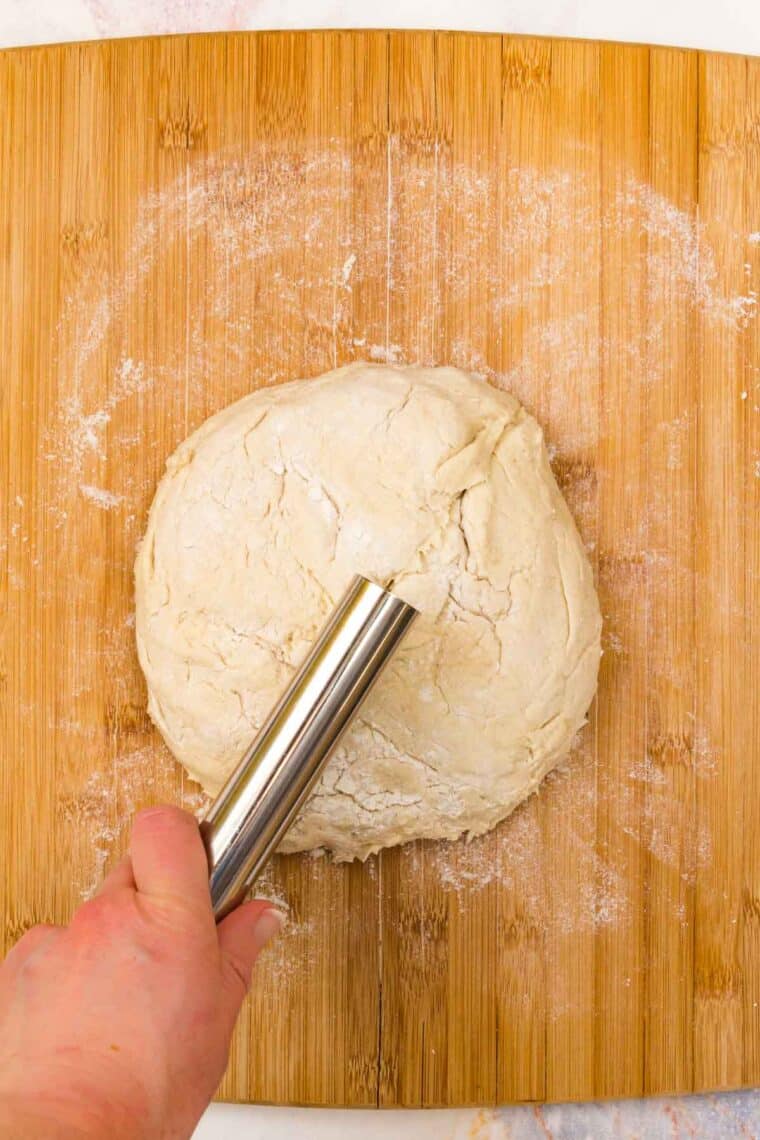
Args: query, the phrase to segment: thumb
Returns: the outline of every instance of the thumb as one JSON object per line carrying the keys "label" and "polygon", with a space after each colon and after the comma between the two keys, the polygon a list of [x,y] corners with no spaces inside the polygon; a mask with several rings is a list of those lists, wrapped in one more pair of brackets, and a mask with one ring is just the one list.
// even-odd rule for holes
{"label": "thumb", "polygon": [[265,900],[254,900],[241,905],[222,920],[217,929],[221,954],[226,968],[242,985],[242,992],[237,995],[241,1000],[249,986],[253,966],[264,946],[281,930],[286,916]]}

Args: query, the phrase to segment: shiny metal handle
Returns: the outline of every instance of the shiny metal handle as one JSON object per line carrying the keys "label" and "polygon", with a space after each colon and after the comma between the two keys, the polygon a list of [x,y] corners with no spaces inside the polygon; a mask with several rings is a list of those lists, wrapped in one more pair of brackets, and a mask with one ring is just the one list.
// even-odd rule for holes
{"label": "shiny metal handle", "polygon": [[357,576],[336,608],[315,645],[202,821],[201,828],[209,859],[211,896],[215,915],[218,920],[238,904],[263,867],[304,802],[339,739],[415,617],[418,611],[381,587]]}

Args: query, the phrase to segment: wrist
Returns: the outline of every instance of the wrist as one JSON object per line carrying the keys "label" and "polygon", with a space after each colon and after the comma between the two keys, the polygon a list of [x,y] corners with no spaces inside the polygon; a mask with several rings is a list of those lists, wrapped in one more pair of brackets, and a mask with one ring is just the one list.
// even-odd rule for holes
{"label": "wrist", "polygon": [[73,1088],[64,1084],[60,1090],[51,1087],[49,1081],[40,1080],[36,1087],[45,1092],[14,1090],[6,1092],[0,1088],[0,1140],[16,1140],[23,1136],[25,1140],[135,1140],[140,1136],[153,1134],[149,1113],[141,1113],[134,1102],[125,1103],[127,1098],[123,1097],[104,1098],[81,1086]]}
{"label": "wrist", "polygon": [[81,1118],[78,1122],[64,1105],[59,1110],[55,1104],[50,1103],[49,1098],[31,1100],[20,1095],[4,1096],[0,1095],[0,1140],[15,1140],[22,1135],[27,1140],[93,1140],[98,1135],[87,1129],[86,1121]]}

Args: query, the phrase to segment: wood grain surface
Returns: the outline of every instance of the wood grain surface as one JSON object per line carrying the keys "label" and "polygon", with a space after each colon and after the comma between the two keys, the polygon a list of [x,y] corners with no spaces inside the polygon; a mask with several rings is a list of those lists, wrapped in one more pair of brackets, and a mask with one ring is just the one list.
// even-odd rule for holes
{"label": "wood grain surface", "polygon": [[207,415],[254,388],[362,359],[461,364],[513,391],[543,423],[555,468],[594,563],[606,627],[599,694],[569,761],[497,831],[469,845],[416,843],[349,866],[304,856],[277,859],[263,888],[290,908],[290,926],[262,962],[235,1036],[224,1099],[350,1105],[436,1105],[633,1095],[760,1084],[760,319],[760,61],[657,48],[439,33],[342,32],[196,36],[0,52],[0,567],[2,571],[0,834],[0,935],[5,950],[34,922],[64,922],[123,850],[134,810],[162,799],[200,808],[202,800],[152,729],[134,649],[132,559],[167,455]]}

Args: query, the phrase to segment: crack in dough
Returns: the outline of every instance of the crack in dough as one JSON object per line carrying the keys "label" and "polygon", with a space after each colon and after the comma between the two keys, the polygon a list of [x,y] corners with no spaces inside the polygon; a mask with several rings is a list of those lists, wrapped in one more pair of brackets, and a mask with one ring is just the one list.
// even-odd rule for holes
{"label": "crack in dough", "polygon": [[419,837],[451,839],[488,830],[537,788],[544,775],[563,758],[584,719],[596,685],[602,625],[592,575],[578,532],[552,475],[540,427],[511,396],[460,370],[355,364],[318,378],[257,391],[211,418],[173,453],[155,498],[136,565],[136,643],[148,684],[150,713],[176,757],[212,794],[217,791],[307,652],[330,610],[356,572],[388,585],[422,612],[330,762],[314,792],[280,847],[284,852],[326,847],[339,859],[363,858],[375,850]]}

